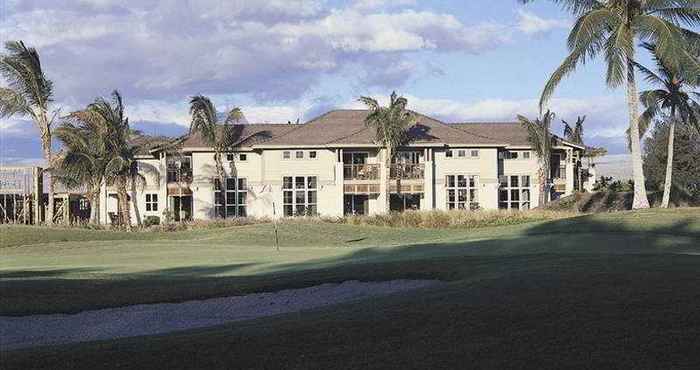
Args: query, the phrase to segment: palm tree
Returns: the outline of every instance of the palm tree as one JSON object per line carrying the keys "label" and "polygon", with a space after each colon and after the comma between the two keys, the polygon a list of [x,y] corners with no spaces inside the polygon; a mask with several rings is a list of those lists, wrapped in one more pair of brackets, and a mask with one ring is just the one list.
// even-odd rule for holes
{"label": "palm tree", "polygon": [[[0,73],[8,83],[9,87],[0,87],[0,118],[8,118],[12,116],[27,117],[33,120],[40,132],[43,154],[49,168],[53,165],[53,159],[51,143],[51,128],[58,111],[54,111],[50,118],[49,110],[50,104],[53,100],[53,84],[44,74],[37,51],[33,48],[29,48],[21,41],[9,41],[4,45],[8,53],[0,56]],[[48,171],[47,177],[48,197],[48,208],[45,220],[47,224],[53,224],[54,202],[54,186],[51,171]]]}
{"label": "palm tree", "polygon": [[237,107],[229,111],[223,124],[218,124],[217,112],[213,104],[210,99],[201,95],[191,97],[190,104],[190,113],[192,117],[190,128],[190,134],[199,133],[207,145],[213,148],[217,175],[220,186],[224,187],[226,174],[223,165],[223,156],[226,151],[231,149],[236,142],[239,136],[238,131],[233,129],[233,124],[240,122],[243,117],[242,110]]}
{"label": "palm tree", "polygon": [[87,194],[91,204],[91,214],[90,219],[92,223],[100,224],[100,190],[105,178],[107,162],[111,153],[105,140],[106,128],[100,116],[89,110],[84,110],[71,113],[63,123],[56,131],[56,135],[63,143],[64,148],[57,162],[57,171],[58,181],[70,187],[75,187],[83,185],[87,186]]}
{"label": "palm tree", "polygon": [[519,114],[518,119],[523,127],[528,131],[528,139],[538,158],[539,166],[538,175],[540,188],[539,195],[539,207],[545,205],[548,200],[547,196],[549,189],[551,166],[551,158],[553,143],[553,137],[550,131],[551,123],[555,116],[553,112],[547,111],[542,117],[533,121]]}
{"label": "palm tree", "polygon": [[[389,106],[383,107],[374,99],[370,97],[360,97],[359,101],[365,104],[369,108],[369,113],[365,119],[365,125],[375,130],[375,142],[379,145],[383,146],[386,152],[385,163],[384,183],[388,185],[390,177],[390,170],[392,161],[396,157],[398,149],[409,141],[409,137],[407,133],[408,128],[415,122],[415,117],[407,108],[408,102],[406,98],[397,96],[396,92],[391,92]],[[386,201],[386,211],[390,210],[390,192],[387,188]],[[400,191],[399,176],[397,176],[397,191]]]}
{"label": "palm tree", "polygon": [[[634,193],[633,208],[648,208],[649,204],[645,188],[639,131],[638,98],[634,67],[636,53],[635,46],[638,40],[656,43],[659,57],[671,66],[676,67],[683,64],[696,71],[700,70],[698,64],[685,48],[687,43],[686,37],[698,38],[698,35],[680,26],[695,26],[700,24],[700,13],[697,2],[692,0],[549,0],[568,10],[578,18],[568,38],[568,45],[570,53],[558,69],[554,72],[545,86],[540,99],[540,110],[546,105],[563,78],[574,72],[577,66],[602,55],[607,66],[606,81],[608,86],[615,88],[625,84],[629,115],[634,181]],[[529,3],[536,0],[519,0],[523,3]]]}
{"label": "palm tree", "polygon": [[[574,126],[570,126],[566,120],[561,120],[564,125],[564,138],[569,141],[575,144],[584,145],[583,134],[583,124],[587,116],[579,116]],[[582,188],[582,179],[581,162],[580,159],[576,165],[576,169],[578,180],[579,188],[579,192]]]}
{"label": "palm tree", "polygon": [[[105,181],[116,186],[120,212],[120,223],[130,230],[131,226],[131,219],[128,189],[134,190],[135,184],[145,182],[143,175],[139,173],[136,158],[138,147],[132,144],[132,139],[138,134],[130,128],[128,121],[124,114],[124,107],[121,95],[115,89],[110,102],[100,97],[88,106],[87,110],[99,116],[105,127],[105,139],[109,155],[105,168]],[[138,216],[137,203],[135,197],[132,202]]]}
{"label": "palm tree", "polygon": [[584,145],[583,138],[583,124],[587,116],[579,116],[574,126],[570,126],[566,120],[561,120],[564,125],[564,138],[569,141],[575,144]]}
{"label": "palm tree", "polygon": [[644,76],[647,82],[658,87],[657,89],[643,91],[640,95],[640,99],[645,109],[640,118],[640,136],[644,136],[652,121],[665,111],[670,115],[666,170],[663,196],[661,207],[668,208],[670,200],[670,192],[672,184],[673,159],[674,155],[674,143],[676,120],[685,125],[697,121],[692,107],[698,103],[691,98],[691,94],[686,91],[686,86],[697,83],[697,78],[693,81],[688,81],[661,60],[657,53],[657,47],[653,44],[646,43],[641,46],[650,51],[654,57],[657,73],[637,63],[634,64]]}

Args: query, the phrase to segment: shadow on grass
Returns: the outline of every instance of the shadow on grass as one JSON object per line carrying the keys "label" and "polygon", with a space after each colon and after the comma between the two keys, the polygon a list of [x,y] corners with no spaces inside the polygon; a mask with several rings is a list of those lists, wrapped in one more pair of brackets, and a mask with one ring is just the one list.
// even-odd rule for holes
{"label": "shadow on grass", "polygon": [[[23,315],[41,313],[67,313],[85,310],[146,303],[173,302],[306,287],[328,282],[341,282],[347,280],[379,281],[404,278],[452,281],[502,277],[526,273],[558,273],[562,271],[611,271],[620,266],[629,271],[699,269],[700,257],[680,254],[700,252],[700,233],[696,221],[685,219],[664,225],[644,228],[624,223],[603,222],[591,217],[580,217],[534,225],[518,234],[495,239],[355,249],[340,256],[272,266],[267,270],[261,268],[254,275],[226,276],[244,268],[256,266],[258,262],[158,269],[136,274],[113,274],[106,276],[89,276],[100,271],[89,267],[35,271],[6,271],[0,274],[0,315]],[[64,277],[73,273],[85,274],[78,279]]]}

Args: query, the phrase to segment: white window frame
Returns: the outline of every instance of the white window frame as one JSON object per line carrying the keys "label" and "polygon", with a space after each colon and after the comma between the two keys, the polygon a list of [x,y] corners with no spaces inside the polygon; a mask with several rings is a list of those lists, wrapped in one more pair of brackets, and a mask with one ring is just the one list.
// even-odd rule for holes
{"label": "white window frame", "polygon": [[290,160],[292,159],[291,155],[291,151],[283,151],[282,154],[282,159],[285,160]]}
{"label": "white window frame", "polygon": [[[284,176],[282,180],[282,213],[284,217],[309,216],[316,216],[318,213],[318,176],[289,176]],[[304,199],[300,201],[300,196]],[[301,181],[298,179],[304,179]]]}
{"label": "white window frame", "polygon": [[[520,174],[512,174],[499,176],[498,207],[500,209],[512,209],[527,210],[531,208],[532,196],[532,176]],[[506,194],[506,198],[502,197],[502,194]],[[517,182],[513,180],[517,178]],[[523,185],[527,182],[527,186]]]}
{"label": "white window frame", "polygon": [[[313,160],[318,158],[318,151],[314,150],[308,152],[308,158]],[[313,152],[313,157],[312,155]]]}
{"label": "white window frame", "polygon": [[304,159],[304,151],[302,150],[297,150],[299,151],[295,151],[295,159]]}
{"label": "white window frame", "polygon": [[457,157],[464,158],[465,158],[467,153],[466,149],[459,149],[457,152]]}
{"label": "white window frame", "polygon": [[448,210],[458,209],[461,210],[475,210],[479,208],[479,175],[457,174],[448,174],[445,179],[446,197],[446,206]]}
{"label": "white window frame", "polygon": [[158,212],[158,208],[159,202],[158,197],[158,193],[148,193],[146,194],[145,195],[145,206],[146,212]]}
{"label": "white window frame", "polygon": [[[247,178],[235,177],[228,177],[224,179],[226,183],[226,188],[222,191],[218,179],[214,179],[214,209],[215,217],[224,219],[228,218],[247,217],[247,209],[248,189]],[[233,186],[229,186],[231,181]],[[223,194],[219,196],[220,192]]]}

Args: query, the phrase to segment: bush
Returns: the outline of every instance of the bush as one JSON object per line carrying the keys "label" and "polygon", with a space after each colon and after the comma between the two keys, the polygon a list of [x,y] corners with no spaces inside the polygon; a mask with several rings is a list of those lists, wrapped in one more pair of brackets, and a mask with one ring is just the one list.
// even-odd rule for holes
{"label": "bush", "polygon": [[156,216],[147,216],[144,221],[143,224],[146,228],[150,227],[154,225],[160,225],[160,217]]}
{"label": "bush", "polygon": [[547,210],[531,210],[525,211],[509,210],[487,211],[468,211],[464,210],[436,211],[408,211],[401,213],[396,212],[392,213],[368,216],[349,216],[344,218],[345,223],[355,225],[365,225],[389,227],[443,228],[475,228],[493,226],[519,224],[529,222],[550,220],[571,217],[578,214],[576,212]]}

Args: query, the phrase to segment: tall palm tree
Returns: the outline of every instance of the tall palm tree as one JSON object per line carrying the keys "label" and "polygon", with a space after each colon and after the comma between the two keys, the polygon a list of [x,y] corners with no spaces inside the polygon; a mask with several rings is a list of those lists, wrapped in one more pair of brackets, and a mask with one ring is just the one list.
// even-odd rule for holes
{"label": "tall palm tree", "polygon": [[[676,67],[683,64],[696,71],[700,70],[698,64],[685,48],[687,37],[699,37],[694,33],[681,27],[700,25],[700,11],[698,2],[694,0],[550,0],[578,17],[568,38],[568,45],[570,53],[546,83],[540,99],[540,110],[546,105],[563,78],[574,72],[579,64],[583,64],[602,54],[607,66],[606,81],[608,86],[615,88],[625,84],[629,115],[629,126],[631,134],[631,147],[635,185],[634,192],[633,208],[648,208],[649,204],[645,188],[639,131],[638,96],[634,65],[636,53],[635,46],[638,40],[657,43],[659,57],[670,65]],[[529,3],[536,0],[519,0],[523,3]]]}
{"label": "tall palm tree", "polygon": [[226,175],[223,164],[223,156],[226,151],[231,149],[238,139],[238,131],[234,129],[232,125],[241,121],[243,117],[242,110],[236,107],[229,111],[223,124],[219,124],[216,109],[210,99],[201,95],[191,97],[190,104],[190,113],[192,118],[190,126],[190,134],[198,133],[207,145],[213,148],[217,175],[221,188],[225,186],[225,179]]}
{"label": "tall palm tree", "polygon": [[57,169],[58,181],[70,187],[75,187],[83,185],[87,186],[87,194],[91,204],[91,210],[90,221],[95,224],[100,224],[100,192],[102,183],[104,182],[108,160],[111,154],[106,141],[106,128],[100,116],[88,110],[84,110],[71,113],[54,134],[62,141],[64,148],[60,154],[57,163]]}
{"label": "tall palm tree", "polygon": [[[563,134],[565,139],[575,144],[584,145],[583,134],[583,124],[586,118],[586,115],[577,117],[577,120],[574,126],[570,126],[566,120],[561,120],[564,125],[564,130]],[[576,169],[578,181],[579,190],[583,189],[582,188],[582,178],[583,176],[581,168],[581,163],[580,159],[576,165]]]}
{"label": "tall palm tree", "polygon": [[[115,90],[110,101],[100,97],[88,106],[87,110],[99,116],[105,127],[105,141],[110,154],[105,169],[105,181],[116,186],[120,212],[120,223],[128,229],[132,229],[129,198],[129,190],[133,190],[137,183],[143,184],[145,180],[144,176],[139,172],[136,157],[138,147],[132,144],[132,140],[137,133],[130,129],[128,118],[125,117],[123,100],[119,92]],[[135,197],[132,202],[138,216],[137,203]]]}
{"label": "tall palm tree", "polygon": [[[390,171],[392,160],[394,160],[400,147],[408,143],[409,139],[407,130],[415,123],[415,117],[407,108],[408,102],[406,98],[397,96],[396,92],[392,92],[388,106],[384,107],[379,104],[376,99],[369,97],[360,97],[359,101],[365,104],[369,108],[369,113],[365,119],[365,125],[375,130],[375,142],[385,148],[386,155],[384,159],[385,163],[384,183],[388,185],[390,178]],[[387,187],[386,202],[386,210],[390,211],[390,193]],[[400,176],[397,176],[397,186],[400,186],[398,182]]]}
{"label": "tall palm tree", "polygon": [[640,64],[634,63],[638,70],[642,73],[649,84],[657,86],[656,89],[643,91],[640,95],[640,99],[645,109],[640,118],[640,136],[644,135],[653,120],[657,118],[664,111],[670,115],[666,170],[663,195],[661,207],[668,208],[670,201],[670,192],[672,185],[672,179],[675,130],[677,121],[683,124],[690,124],[697,121],[692,107],[698,103],[691,97],[691,93],[686,90],[688,86],[697,84],[697,77],[692,80],[688,80],[681,76],[680,71],[674,70],[660,59],[656,52],[657,48],[655,44],[646,43],[641,46],[650,51],[654,57],[657,72],[656,73]]}
{"label": "tall palm tree", "polygon": [[539,193],[539,207],[545,205],[548,200],[551,168],[551,159],[553,143],[554,138],[551,134],[550,127],[555,115],[553,112],[548,111],[540,118],[538,118],[533,121],[521,115],[517,115],[520,123],[528,132],[528,139],[538,158],[539,165],[538,174],[540,190]]}
{"label": "tall palm tree", "polygon": [[[27,117],[33,120],[40,132],[44,158],[50,168],[53,163],[51,132],[51,127],[58,112],[49,113],[50,105],[53,100],[53,83],[44,75],[38,53],[34,48],[28,47],[21,41],[10,41],[5,44],[7,53],[0,56],[0,73],[8,83],[8,87],[0,87],[0,118],[8,118],[12,116]],[[54,186],[51,171],[48,171],[47,177],[48,197],[48,208],[45,220],[47,224],[53,224],[54,202]]]}

